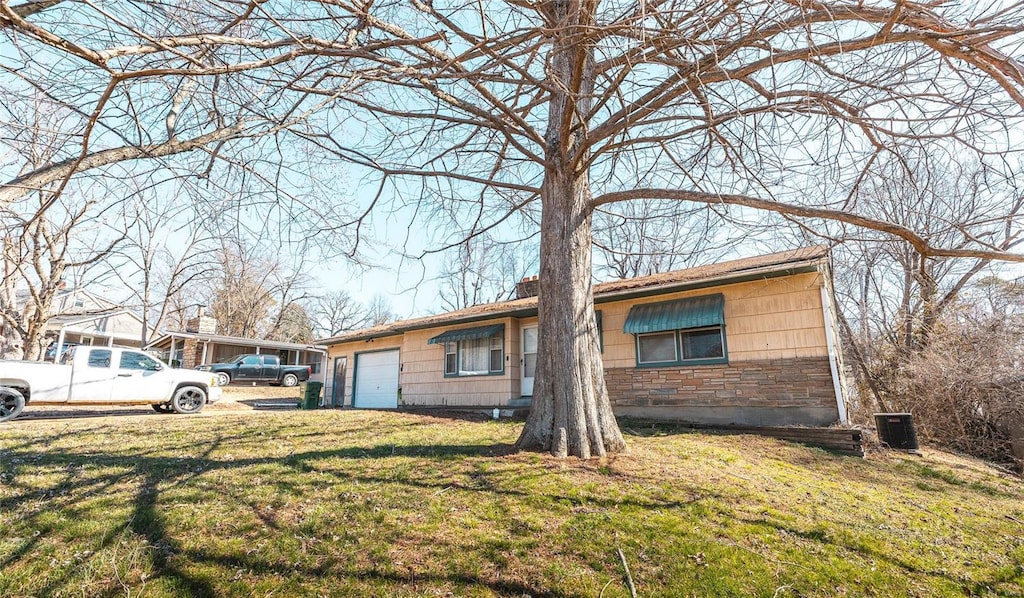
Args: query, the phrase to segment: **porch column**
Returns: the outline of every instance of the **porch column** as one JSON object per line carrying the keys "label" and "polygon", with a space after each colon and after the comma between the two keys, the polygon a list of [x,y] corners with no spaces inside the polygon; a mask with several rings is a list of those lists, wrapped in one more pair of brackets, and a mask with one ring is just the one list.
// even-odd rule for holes
{"label": "porch column", "polygon": [[60,363],[65,336],[65,328],[61,327],[59,331],[54,362],[56,363]]}

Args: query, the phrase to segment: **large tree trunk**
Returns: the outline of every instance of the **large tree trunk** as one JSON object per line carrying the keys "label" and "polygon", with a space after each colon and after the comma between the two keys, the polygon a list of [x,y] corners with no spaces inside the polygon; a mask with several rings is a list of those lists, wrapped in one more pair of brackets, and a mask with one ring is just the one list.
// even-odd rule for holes
{"label": "large tree trunk", "polygon": [[587,122],[580,117],[590,114],[595,75],[593,49],[587,38],[593,22],[595,3],[570,0],[555,0],[545,6],[555,38],[546,71],[554,89],[549,100],[548,125],[545,137],[545,176],[541,190],[542,209],[538,311],[539,315],[537,366],[531,412],[516,446],[546,450],[557,456],[576,456],[584,459],[624,450],[625,444],[612,411],[605,382],[592,295],[592,213],[589,180],[585,168]]}
{"label": "large tree trunk", "polygon": [[541,259],[539,301],[538,365],[530,414],[517,444],[521,448],[535,448],[548,451],[557,456],[573,455],[584,459],[624,450],[625,444],[613,414],[605,383],[592,293],[591,256],[591,217],[586,205],[589,193],[586,177],[568,178],[562,173],[548,173],[542,193]]}

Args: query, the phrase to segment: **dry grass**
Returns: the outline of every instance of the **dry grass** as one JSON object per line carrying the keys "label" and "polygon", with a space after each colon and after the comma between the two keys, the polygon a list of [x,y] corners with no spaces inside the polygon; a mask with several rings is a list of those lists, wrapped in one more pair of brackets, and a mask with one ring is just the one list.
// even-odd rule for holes
{"label": "dry grass", "polygon": [[977,462],[931,451],[920,458],[885,452],[863,460],[756,437],[724,437],[632,429],[629,454],[604,461],[581,462],[510,450],[521,424],[360,411],[256,411],[208,416],[18,421],[5,425],[0,443],[0,595],[291,596],[318,595],[625,596],[627,592],[617,548],[623,550],[640,595],[884,596],[1020,595],[1024,577],[1024,483]]}

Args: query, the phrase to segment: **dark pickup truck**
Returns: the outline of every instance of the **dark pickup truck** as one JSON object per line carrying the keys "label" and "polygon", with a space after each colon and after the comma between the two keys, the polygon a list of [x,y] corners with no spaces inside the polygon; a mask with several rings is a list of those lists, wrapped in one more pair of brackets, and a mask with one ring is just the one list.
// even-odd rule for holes
{"label": "dark pickup truck", "polygon": [[278,355],[243,354],[235,356],[222,363],[216,363],[199,368],[216,374],[219,386],[225,386],[232,382],[266,382],[290,387],[309,379],[311,372],[311,367],[307,365],[281,365]]}

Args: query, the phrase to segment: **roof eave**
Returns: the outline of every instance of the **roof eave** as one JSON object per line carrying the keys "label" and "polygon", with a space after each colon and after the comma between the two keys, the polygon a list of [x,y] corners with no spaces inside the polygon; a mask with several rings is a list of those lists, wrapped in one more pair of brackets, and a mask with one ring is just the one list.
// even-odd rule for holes
{"label": "roof eave", "polygon": [[222,335],[215,335],[177,331],[166,332],[156,339],[146,345],[151,348],[171,338],[194,339],[201,342],[217,342],[225,344],[235,344],[239,346],[268,347],[301,350],[326,351],[327,347],[317,343],[292,343],[281,341],[274,341],[263,339],[247,339],[240,337],[230,337]]}

